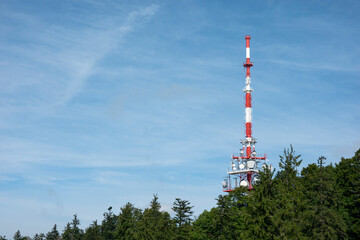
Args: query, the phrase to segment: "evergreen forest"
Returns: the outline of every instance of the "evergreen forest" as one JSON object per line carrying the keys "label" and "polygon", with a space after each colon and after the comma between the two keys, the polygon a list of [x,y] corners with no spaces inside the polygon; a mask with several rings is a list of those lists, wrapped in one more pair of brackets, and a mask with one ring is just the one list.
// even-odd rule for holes
{"label": "evergreen forest", "polygon": [[[210,211],[206,210],[196,217],[193,213],[193,206],[189,201],[179,198],[175,199],[172,208],[175,215],[171,216],[167,211],[161,211],[161,206],[156,193],[146,209],[139,209],[129,202],[120,208],[119,212],[110,207],[106,211],[101,222],[94,221],[88,226],[82,226],[77,215],[60,230],[55,224],[49,232],[37,234],[33,237],[23,236],[19,230],[13,236],[13,240],[91,240],[170,239],[310,239],[360,239],[360,149],[356,152],[354,157],[347,159],[343,158],[335,165],[326,163],[326,157],[320,156],[316,162],[308,165],[300,171],[299,167],[302,161],[301,156],[296,154],[292,146],[280,156],[279,167],[276,172],[268,167],[259,172],[259,179],[252,192],[244,188],[240,188],[228,194],[218,195],[217,204]],[[0,240],[7,239],[0,236]]]}

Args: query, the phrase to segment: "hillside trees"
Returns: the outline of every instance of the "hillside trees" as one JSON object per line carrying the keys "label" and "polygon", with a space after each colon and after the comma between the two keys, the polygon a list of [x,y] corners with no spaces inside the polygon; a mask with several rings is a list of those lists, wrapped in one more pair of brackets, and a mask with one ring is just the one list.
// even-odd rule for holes
{"label": "hillside trees", "polygon": [[318,160],[318,165],[312,164],[303,169],[302,173],[304,189],[306,197],[304,201],[306,204],[306,208],[303,213],[301,227],[302,225],[302,231],[308,238],[315,239],[344,239],[346,228],[341,211],[341,198],[339,189],[336,184],[333,166],[324,166],[326,158],[322,156]]}
{"label": "hillside trees", "polygon": [[[71,222],[67,223],[60,237],[56,224],[46,235],[36,234],[34,240],[104,240],[141,239],[248,239],[357,239],[360,234],[360,149],[356,152],[354,157],[348,159],[342,158],[338,164],[332,165],[326,165],[326,157],[320,157],[316,163],[312,163],[302,169],[300,175],[298,169],[302,161],[290,144],[290,149],[284,149],[284,154],[280,158],[279,169],[276,173],[267,166],[259,172],[259,181],[254,186],[254,191],[249,191],[245,188],[238,188],[232,192],[217,197],[215,206],[210,210],[204,210],[197,218],[193,218],[193,207],[189,201],[176,198],[173,204],[171,214],[165,211],[161,211],[161,205],[157,195],[154,195],[148,207],[143,210],[136,208],[133,204],[128,203],[121,207],[118,214],[114,213],[112,207],[108,208],[101,223],[94,221],[87,227],[85,233],[80,227],[80,222],[76,214]],[[31,239],[28,237],[23,237],[18,230],[12,239],[20,240]]]}
{"label": "hillside trees", "polygon": [[345,214],[348,216],[345,218],[346,224],[348,228],[347,232],[351,240],[352,239],[357,239],[360,235],[360,149],[356,152],[354,157],[348,159],[342,158],[339,164],[336,164],[335,173],[337,187],[341,192],[342,203],[343,203]]}

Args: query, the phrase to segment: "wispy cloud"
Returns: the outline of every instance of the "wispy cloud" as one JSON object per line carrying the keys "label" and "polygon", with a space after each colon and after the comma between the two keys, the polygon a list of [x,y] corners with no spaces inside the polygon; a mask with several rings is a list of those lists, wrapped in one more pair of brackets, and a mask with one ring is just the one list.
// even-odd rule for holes
{"label": "wispy cloud", "polygon": [[[94,23],[90,23],[87,27],[78,29],[74,28],[69,29],[67,26],[49,24],[40,20],[34,16],[22,14],[13,14],[7,17],[15,21],[19,21],[26,20],[22,27],[31,26],[31,29],[37,28],[39,32],[35,34],[30,30],[25,28],[23,32],[10,33],[16,35],[19,39],[26,35],[25,38],[32,43],[28,44],[16,44],[12,43],[6,47],[2,46],[2,51],[7,53],[7,59],[0,59],[0,66],[3,71],[3,76],[2,80],[11,83],[9,84],[5,83],[8,95],[22,92],[26,93],[24,100],[28,101],[32,98],[36,103],[40,112],[44,110],[44,105],[49,107],[59,105],[63,105],[70,101],[80,92],[89,76],[94,73],[95,67],[98,61],[105,57],[112,49],[116,48],[123,38],[132,31],[149,21],[158,9],[158,5],[151,5],[130,12],[124,20],[119,19],[117,24],[99,21]],[[16,99],[17,103],[22,100]]]}

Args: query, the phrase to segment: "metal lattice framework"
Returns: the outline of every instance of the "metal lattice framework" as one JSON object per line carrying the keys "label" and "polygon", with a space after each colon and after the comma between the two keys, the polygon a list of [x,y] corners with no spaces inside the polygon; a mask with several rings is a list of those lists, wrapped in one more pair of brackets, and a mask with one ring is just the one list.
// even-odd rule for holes
{"label": "metal lattice framework", "polygon": [[227,172],[227,176],[222,183],[224,192],[230,192],[241,186],[248,187],[249,191],[253,189],[253,183],[256,182],[259,168],[259,164],[262,160],[266,160],[266,155],[257,158],[255,148],[256,139],[252,137],[252,111],[251,94],[253,90],[251,87],[251,81],[250,68],[254,65],[250,60],[250,41],[251,37],[249,35],[245,36],[246,42],[246,61],[243,65],[246,69],[245,86],[244,90],[245,94],[245,139],[241,140],[243,147],[240,152],[240,156],[231,156],[231,170]]}

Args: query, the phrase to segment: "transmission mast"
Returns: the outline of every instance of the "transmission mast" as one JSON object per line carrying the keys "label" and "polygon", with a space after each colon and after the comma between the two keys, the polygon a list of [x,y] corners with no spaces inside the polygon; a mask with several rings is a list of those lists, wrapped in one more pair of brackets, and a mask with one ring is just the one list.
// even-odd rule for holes
{"label": "transmission mast", "polygon": [[246,61],[243,65],[246,69],[245,86],[244,90],[245,94],[245,139],[241,140],[243,146],[241,150],[239,156],[231,155],[231,166],[230,170],[228,169],[227,175],[222,183],[224,193],[225,192],[230,192],[236,190],[234,189],[241,186],[248,187],[249,191],[253,189],[253,184],[257,181],[257,177],[260,163],[262,160],[266,160],[266,154],[262,157],[257,157],[257,154],[255,150],[256,139],[252,135],[252,114],[251,93],[253,90],[251,87],[251,81],[250,68],[254,65],[250,60],[250,35],[245,36],[246,44]]}

